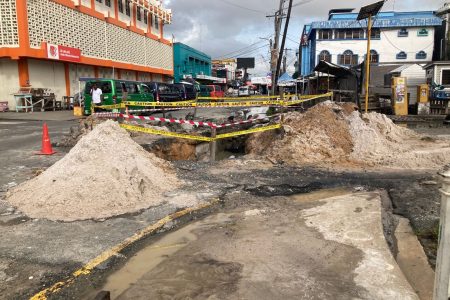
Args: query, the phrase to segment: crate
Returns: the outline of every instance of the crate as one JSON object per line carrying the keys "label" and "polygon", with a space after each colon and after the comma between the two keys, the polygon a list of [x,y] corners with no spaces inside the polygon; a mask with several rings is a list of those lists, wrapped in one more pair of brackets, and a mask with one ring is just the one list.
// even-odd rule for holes
{"label": "crate", "polygon": [[6,101],[0,101],[0,112],[5,112],[9,111],[8,102]]}

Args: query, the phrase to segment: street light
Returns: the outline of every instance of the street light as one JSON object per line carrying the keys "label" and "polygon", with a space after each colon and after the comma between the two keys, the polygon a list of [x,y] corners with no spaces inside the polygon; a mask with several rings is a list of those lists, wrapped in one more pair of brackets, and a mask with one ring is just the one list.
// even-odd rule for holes
{"label": "street light", "polygon": [[380,1],[378,2],[361,8],[361,9],[357,18],[357,21],[362,21],[360,20],[368,19],[367,41],[366,67],[365,90],[366,94],[365,95],[365,112],[368,113],[369,99],[369,84],[370,70],[371,52],[370,54],[371,46],[371,35],[373,23],[372,17],[377,15],[383,6],[385,1]]}

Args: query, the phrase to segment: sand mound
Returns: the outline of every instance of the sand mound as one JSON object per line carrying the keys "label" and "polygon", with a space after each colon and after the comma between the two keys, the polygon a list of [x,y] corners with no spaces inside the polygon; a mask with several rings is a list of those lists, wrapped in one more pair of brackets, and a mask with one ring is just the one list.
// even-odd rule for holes
{"label": "sand mound", "polygon": [[247,146],[250,154],[265,155],[275,160],[295,165],[304,164],[327,165],[352,164],[370,166],[383,166],[395,168],[428,169],[438,168],[450,162],[450,143],[441,140],[430,141],[410,130],[396,125],[384,115],[375,113],[361,115],[348,104],[338,104],[327,101],[318,105],[303,114],[295,112],[287,115],[283,133],[266,132],[252,136],[249,140]]}
{"label": "sand mound", "polygon": [[149,207],[161,204],[163,198],[161,194],[176,187],[180,184],[170,164],[147,152],[130,138],[129,134],[112,121],[107,121],[96,126],[94,130],[82,138],[67,155],[39,176],[19,186],[7,195],[7,200],[30,217],[68,221],[106,218],[122,214],[135,212]]}
{"label": "sand mound", "polygon": [[306,164],[320,162],[334,162],[344,160],[348,158],[353,148],[353,144],[346,118],[347,111],[341,106],[336,105],[330,102],[325,102],[310,109],[307,113],[303,114],[296,112],[287,114],[285,120],[284,133],[277,137],[275,132],[264,132],[260,134],[253,135],[249,140],[247,144],[247,150],[250,154],[267,155],[279,161],[292,162],[298,164]]}

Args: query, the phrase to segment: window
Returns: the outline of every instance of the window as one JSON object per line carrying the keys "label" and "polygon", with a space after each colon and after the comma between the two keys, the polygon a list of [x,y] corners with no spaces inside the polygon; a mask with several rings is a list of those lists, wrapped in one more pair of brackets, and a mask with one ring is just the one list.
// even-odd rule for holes
{"label": "window", "polygon": [[371,50],[370,52],[371,56],[370,59],[370,63],[379,63],[379,55],[377,51],[375,50]]}
{"label": "window", "polygon": [[336,39],[363,39],[364,37],[364,31],[361,29],[355,29],[351,30],[337,30],[336,33]]}
{"label": "window", "polygon": [[120,0],[118,2],[118,9],[120,13],[123,13],[124,11],[123,2],[124,1]]}
{"label": "window", "polygon": [[332,30],[319,30],[319,38],[317,39],[322,40],[331,40],[332,38]]}
{"label": "window", "polygon": [[373,30],[372,28],[371,35],[371,39],[380,39],[381,37],[381,30],[378,28],[374,28]]}
{"label": "window", "polygon": [[338,55],[338,63],[341,65],[357,65],[358,63],[358,55],[354,55],[352,51],[350,50],[346,50],[342,55]]}
{"label": "window", "polygon": [[421,51],[416,54],[416,59],[426,59],[427,57],[427,53],[425,51]]}
{"label": "window", "polygon": [[154,25],[155,29],[159,30],[159,20],[157,16],[155,16],[155,27]]}
{"label": "window", "polygon": [[144,10],[144,23],[147,24],[148,24],[148,11],[146,10]]}
{"label": "window", "polygon": [[137,8],[136,15],[137,20],[140,21],[142,20],[141,9],[142,8],[138,6]]}
{"label": "window", "polygon": [[109,7],[111,7],[111,0],[105,0],[105,5]]}
{"label": "window", "polygon": [[399,53],[396,55],[397,60],[398,59],[407,59],[407,54],[403,51]]}
{"label": "window", "polygon": [[444,85],[450,85],[450,70],[442,70],[441,79],[441,84]]}
{"label": "window", "polygon": [[407,29],[405,28],[401,28],[398,33],[398,37],[408,37],[409,34]]}
{"label": "window", "polygon": [[418,32],[418,34],[416,35],[421,36],[428,36],[429,34],[428,30],[424,28],[423,29],[419,29]]}
{"label": "window", "polygon": [[360,29],[356,29],[358,30],[352,30],[352,39],[364,39],[364,31]]}
{"label": "window", "polygon": [[319,61],[325,61],[331,63],[331,57],[332,59],[330,52],[326,50],[324,50],[320,52],[319,57]]}
{"label": "window", "polygon": [[122,94],[123,92],[123,86],[121,82],[115,81],[116,93],[118,94]]}
{"label": "window", "polygon": [[127,16],[131,16],[130,4],[130,0],[125,0],[125,11]]}
{"label": "window", "polygon": [[96,0],[97,2],[102,3],[102,0]]}

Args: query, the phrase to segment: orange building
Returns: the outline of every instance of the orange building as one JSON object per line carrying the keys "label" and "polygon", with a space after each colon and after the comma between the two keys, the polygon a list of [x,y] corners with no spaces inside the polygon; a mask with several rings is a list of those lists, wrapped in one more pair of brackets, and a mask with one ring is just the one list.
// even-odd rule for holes
{"label": "orange building", "polygon": [[172,14],[170,10],[163,8],[161,1],[153,0],[1,0],[0,5],[0,78],[0,101],[8,101],[11,109],[15,108],[13,93],[17,92],[20,87],[29,86],[37,88],[49,88],[55,93],[58,100],[65,96],[71,96],[78,92],[79,77],[88,77],[111,78],[147,81],[164,81],[173,75],[173,54],[172,43],[164,38],[164,26],[171,23]]}

